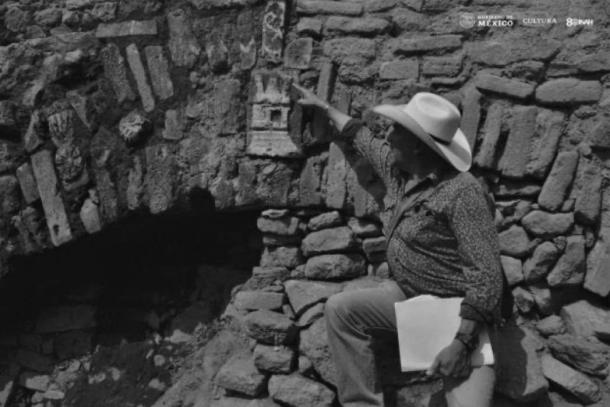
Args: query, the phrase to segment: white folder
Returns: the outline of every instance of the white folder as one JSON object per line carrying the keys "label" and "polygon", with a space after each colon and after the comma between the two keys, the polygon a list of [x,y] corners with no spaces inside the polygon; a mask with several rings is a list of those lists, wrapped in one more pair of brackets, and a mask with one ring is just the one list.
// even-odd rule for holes
{"label": "white folder", "polygon": [[[442,298],[430,295],[422,295],[400,302],[395,303],[401,370],[405,372],[427,370],[432,364],[435,358],[441,350],[450,344],[454,338],[460,325],[459,311],[463,297]],[[472,366],[490,365],[494,363],[494,358],[487,330],[483,328],[479,334],[479,345],[472,354]]]}

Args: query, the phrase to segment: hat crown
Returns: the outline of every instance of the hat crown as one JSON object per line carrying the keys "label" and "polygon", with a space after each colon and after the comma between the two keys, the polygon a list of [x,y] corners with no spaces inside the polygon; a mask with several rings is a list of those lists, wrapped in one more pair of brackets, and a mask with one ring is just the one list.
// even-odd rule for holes
{"label": "hat crown", "polygon": [[446,141],[450,142],[459,128],[461,116],[459,111],[455,105],[442,97],[428,92],[419,92],[412,97],[408,104],[404,105],[404,112],[411,116],[427,133]]}

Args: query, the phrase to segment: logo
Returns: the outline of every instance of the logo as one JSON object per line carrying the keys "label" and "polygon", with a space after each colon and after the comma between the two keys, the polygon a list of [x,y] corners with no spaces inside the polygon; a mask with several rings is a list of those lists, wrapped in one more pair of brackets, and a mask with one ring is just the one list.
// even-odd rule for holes
{"label": "logo", "polygon": [[464,28],[483,27],[513,27],[515,23],[515,20],[512,15],[477,15],[470,13],[462,13],[459,17],[459,25]]}
{"label": "logo", "polygon": [[550,25],[557,24],[557,19],[553,16],[548,15],[544,14],[538,14],[534,15],[526,15],[522,16],[520,20],[522,25],[535,27],[540,26],[545,26]]}
{"label": "logo", "polygon": [[584,19],[568,17],[567,19],[566,17],[566,26],[568,27],[583,26],[593,26],[593,19]]}
{"label": "logo", "polygon": [[462,13],[460,16],[459,21],[459,25],[464,28],[468,29],[474,27],[476,18],[474,14],[470,13]]}

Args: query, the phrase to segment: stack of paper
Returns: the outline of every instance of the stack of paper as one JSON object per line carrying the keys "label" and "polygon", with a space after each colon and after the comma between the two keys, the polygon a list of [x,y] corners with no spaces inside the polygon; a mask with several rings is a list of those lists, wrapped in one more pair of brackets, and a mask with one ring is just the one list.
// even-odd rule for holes
{"label": "stack of paper", "polygon": [[[463,298],[456,297],[450,298],[441,298],[430,295],[421,295],[395,304],[401,368],[403,372],[426,370],[431,366],[435,358],[441,350],[450,344],[454,338],[460,325],[459,309]],[[480,366],[494,363],[494,358],[487,330],[483,328],[479,335],[479,346],[472,354],[472,366]]]}

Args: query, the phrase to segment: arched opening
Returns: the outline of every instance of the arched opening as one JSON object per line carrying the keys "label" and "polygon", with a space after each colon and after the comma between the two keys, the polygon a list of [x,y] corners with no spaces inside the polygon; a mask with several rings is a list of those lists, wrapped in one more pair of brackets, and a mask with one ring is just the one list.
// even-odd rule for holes
{"label": "arched opening", "polygon": [[231,289],[250,278],[252,268],[259,260],[262,244],[256,225],[257,211],[221,213],[210,210],[166,213],[158,216],[138,215],[105,228],[102,232],[88,236],[72,243],[40,254],[14,258],[12,271],[0,281],[0,322],[3,327],[0,336],[0,373],[20,368],[19,385],[14,387],[8,406],[34,406],[42,394],[35,387],[65,382],[63,386],[46,387],[45,403],[52,399],[54,390],[62,405],[83,406],[151,405],[170,385],[172,372],[189,352],[211,336],[231,296]]}

